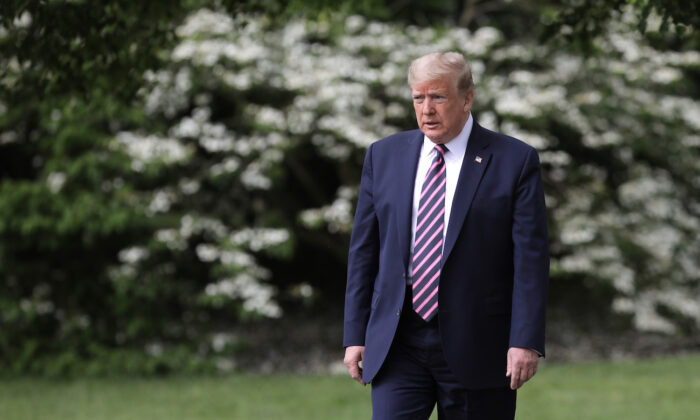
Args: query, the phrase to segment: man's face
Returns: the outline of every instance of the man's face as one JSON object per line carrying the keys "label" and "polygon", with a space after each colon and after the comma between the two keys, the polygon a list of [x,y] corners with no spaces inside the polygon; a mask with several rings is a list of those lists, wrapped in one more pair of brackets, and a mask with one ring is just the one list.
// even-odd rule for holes
{"label": "man's face", "polygon": [[412,95],[414,107],[419,128],[424,134],[435,143],[442,144],[450,141],[460,133],[466,123],[473,101],[473,91],[469,91],[466,95],[458,93],[455,81],[449,76],[417,84],[412,87]]}

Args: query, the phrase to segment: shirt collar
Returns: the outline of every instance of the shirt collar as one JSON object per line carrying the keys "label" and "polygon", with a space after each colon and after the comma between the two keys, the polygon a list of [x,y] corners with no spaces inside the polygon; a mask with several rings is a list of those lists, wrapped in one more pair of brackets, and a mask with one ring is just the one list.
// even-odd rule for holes
{"label": "shirt collar", "polygon": [[[457,157],[461,159],[465,154],[469,137],[472,130],[474,121],[470,112],[464,127],[457,136],[445,144],[450,152],[445,155],[445,160],[449,157]],[[433,152],[435,145],[427,136],[424,136],[424,141],[422,149],[422,155],[428,155]]]}

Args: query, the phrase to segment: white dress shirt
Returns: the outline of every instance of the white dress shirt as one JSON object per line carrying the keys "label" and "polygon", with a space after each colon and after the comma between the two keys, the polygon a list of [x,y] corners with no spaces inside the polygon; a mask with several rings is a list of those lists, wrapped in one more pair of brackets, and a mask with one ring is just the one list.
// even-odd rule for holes
{"label": "white dress shirt", "polygon": [[[462,164],[466,151],[468,141],[473,125],[473,119],[471,113],[462,131],[456,137],[445,144],[448,150],[444,156],[446,168],[446,178],[445,189],[446,187],[443,239],[443,246],[447,231],[451,210],[453,200]],[[413,252],[419,205],[422,187],[427,173],[431,166],[437,152],[435,149],[436,144],[430,140],[427,136],[424,136],[423,145],[421,150],[416,173],[413,197],[411,231],[411,255],[409,261],[412,261]],[[410,285],[410,277],[412,273],[411,264],[409,263],[408,272]]]}

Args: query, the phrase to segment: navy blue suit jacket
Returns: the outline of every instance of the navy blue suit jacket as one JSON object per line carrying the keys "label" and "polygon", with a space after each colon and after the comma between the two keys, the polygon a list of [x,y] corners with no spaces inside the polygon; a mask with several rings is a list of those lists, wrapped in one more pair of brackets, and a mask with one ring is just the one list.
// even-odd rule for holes
{"label": "navy blue suit jacket", "polygon": [[[534,148],[516,139],[487,130],[475,123],[470,135],[455,193],[444,245],[439,291],[438,316],[444,355],[452,371],[468,389],[506,386],[510,381],[505,377],[508,347],[532,348],[544,356],[545,307],[549,266],[548,243],[544,200],[538,156]],[[385,360],[397,329],[405,295],[411,233],[411,217],[414,181],[423,135],[418,129],[393,135],[372,144],[366,153],[349,253],[344,326],[344,346],[364,345],[363,380],[370,383]]]}

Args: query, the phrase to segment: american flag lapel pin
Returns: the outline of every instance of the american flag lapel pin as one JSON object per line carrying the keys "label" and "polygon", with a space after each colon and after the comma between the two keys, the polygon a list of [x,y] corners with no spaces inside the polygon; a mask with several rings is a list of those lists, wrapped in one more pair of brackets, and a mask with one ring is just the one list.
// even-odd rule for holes
{"label": "american flag lapel pin", "polygon": [[476,156],[475,161],[477,163],[481,163],[482,161],[482,157],[478,156]]}

